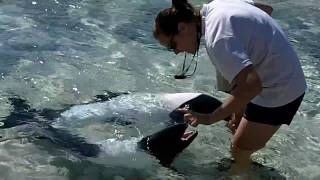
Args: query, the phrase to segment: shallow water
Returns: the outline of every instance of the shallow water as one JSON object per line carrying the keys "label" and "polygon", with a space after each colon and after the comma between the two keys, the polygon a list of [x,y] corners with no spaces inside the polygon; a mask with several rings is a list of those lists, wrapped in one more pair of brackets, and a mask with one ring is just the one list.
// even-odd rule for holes
{"label": "shallow water", "polygon": [[[153,158],[141,152],[125,153],[135,151],[129,148],[140,137],[165,127],[168,121],[167,112],[159,100],[157,93],[190,92],[210,93],[221,100],[227,96],[214,90],[214,68],[210,63],[204,49],[200,50],[198,68],[195,77],[184,80],[175,80],[171,77],[179,71],[183,56],[176,56],[158,45],[152,36],[153,20],[159,10],[170,5],[168,1],[146,0],[71,0],[67,1],[59,0],[42,1],[30,0],[19,1],[11,0],[1,0],[0,5],[0,104],[0,115],[2,122],[0,129],[0,179],[91,179],[214,179],[225,175],[228,164],[230,136],[223,123],[198,127],[199,136],[174,162],[173,169],[164,168]],[[265,166],[256,170],[256,179],[320,179],[320,134],[318,128],[320,124],[319,101],[320,83],[319,74],[320,46],[318,42],[320,38],[320,6],[317,0],[265,0],[274,7],[273,17],[278,21],[288,34],[290,40],[299,54],[308,84],[308,90],[302,105],[291,126],[282,128],[272,139],[265,149],[254,155],[254,159]],[[89,158],[80,153],[91,153],[90,145],[73,149],[68,146],[84,142],[95,144],[102,144],[108,146],[98,158]],[[19,101],[16,106],[12,106],[12,97],[26,100],[25,104]],[[71,107],[81,104],[90,108],[73,111]],[[42,111],[48,109],[46,116],[35,116],[36,112]],[[99,104],[91,104],[100,101],[97,97],[106,98]],[[29,110],[26,114],[16,107]],[[199,5],[204,1],[192,1]],[[115,149],[110,149],[115,140]]]}

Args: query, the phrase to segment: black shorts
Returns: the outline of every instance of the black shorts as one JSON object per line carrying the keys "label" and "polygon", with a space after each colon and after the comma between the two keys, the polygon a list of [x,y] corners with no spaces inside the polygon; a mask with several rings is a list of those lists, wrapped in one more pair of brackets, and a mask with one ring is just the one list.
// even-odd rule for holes
{"label": "black shorts", "polygon": [[278,126],[278,125],[285,124],[290,125],[290,124],[300,105],[303,99],[304,95],[303,93],[302,95],[293,101],[285,105],[277,107],[265,107],[250,103],[247,106],[244,116],[248,121],[256,122],[266,124]]}

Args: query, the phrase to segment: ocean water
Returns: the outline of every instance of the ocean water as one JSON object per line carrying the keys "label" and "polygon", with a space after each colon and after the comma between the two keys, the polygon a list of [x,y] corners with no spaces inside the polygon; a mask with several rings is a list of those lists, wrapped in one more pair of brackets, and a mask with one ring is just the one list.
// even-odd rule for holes
{"label": "ocean water", "polygon": [[[41,179],[83,179],[88,180],[119,179],[217,179],[225,176],[229,161],[230,134],[222,123],[198,127],[199,135],[189,147],[176,158],[171,169],[163,167],[152,157],[142,152],[137,152],[132,147],[139,138],[165,127],[168,120],[167,111],[159,99],[160,93],[195,92],[208,93],[220,99],[227,98],[226,94],[215,91],[215,73],[203,46],[200,51],[197,72],[191,79],[175,80],[172,76],[180,71],[183,55],[176,56],[160,46],[152,36],[153,22],[158,11],[170,5],[170,1],[143,0],[0,0],[0,139],[0,180]],[[291,42],[299,55],[308,84],[308,89],[301,107],[290,127],[283,126],[264,149],[253,155],[254,160],[264,166],[255,169],[255,179],[320,179],[320,109],[320,78],[319,74],[320,50],[320,5],[318,0],[263,0],[274,7],[273,16],[287,33]],[[102,153],[97,157],[86,157],[95,152],[96,145],[102,149]],[[194,0],[193,3],[200,6],[205,0]]]}

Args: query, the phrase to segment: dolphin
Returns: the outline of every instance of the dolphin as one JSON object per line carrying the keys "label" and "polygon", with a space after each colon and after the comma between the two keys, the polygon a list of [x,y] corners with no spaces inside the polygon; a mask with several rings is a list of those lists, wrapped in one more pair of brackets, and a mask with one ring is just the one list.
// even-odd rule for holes
{"label": "dolphin", "polygon": [[[61,120],[61,116],[79,107],[82,113],[83,108],[82,105],[71,105],[60,110],[46,109],[39,110],[33,109],[28,105],[27,101],[18,97],[12,97],[8,99],[12,103],[13,111],[2,122],[3,124],[0,129],[6,129],[18,126],[30,126],[29,128],[36,129],[32,136],[35,141],[46,141],[53,144],[57,147],[69,150],[85,157],[98,157],[101,152],[101,145],[98,143],[87,142],[86,138],[74,134],[66,129],[55,126],[55,122]],[[157,158],[162,166],[170,166],[176,156],[191,144],[198,134],[198,131],[192,131],[186,132],[188,125],[184,123],[182,119],[176,118],[173,114],[175,113],[168,111],[170,116],[173,124],[159,131],[143,137],[135,144],[137,150],[141,150]],[[166,105],[172,105],[172,102],[179,103],[178,109],[186,103],[190,103],[190,107],[194,107],[194,102],[198,102],[199,97],[203,97],[203,94],[189,93],[170,94],[161,95],[161,100]],[[108,98],[99,96],[99,102],[88,103],[83,105],[90,109],[92,104],[99,103],[104,103],[123,94],[113,94],[113,97]],[[133,124],[134,122],[125,120],[125,118],[121,119],[121,121],[115,120],[117,118],[111,117],[106,121],[113,123],[117,123],[121,126],[125,126]]]}

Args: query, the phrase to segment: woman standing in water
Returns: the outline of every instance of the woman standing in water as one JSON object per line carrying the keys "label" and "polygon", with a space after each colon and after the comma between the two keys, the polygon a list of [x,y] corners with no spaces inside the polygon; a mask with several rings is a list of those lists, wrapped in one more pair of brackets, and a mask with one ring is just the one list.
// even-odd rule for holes
{"label": "woman standing in water", "polygon": [[262,5],[255,6],[247,1],[241,0],[216,0],[204,5],[201,11],[196,10],[187,0],[172,0],[172,7],[162,10],[155,19],[154,36],[161,44],[177,54],[181,52],[191,53],[195,55],[198,51],[201,37],[204,38],[207,54],[217,70],[229,83],[234,85],[229,98],[217,109],[211,114],[202,115],[194,114],[187,109],[179,110],[185,113],[184,117],[186,122],[193,126],[200,124],[210,125],[217,122],[235,113],[237,118],[233,119],[232,124],[236,125],[232,141],[232,155],[235,161],[231,171],[238,172],[245,170],[249,167],[251,154],[264,147],[270,138],[275,134],[282,124],[290,124],[300,105],[306,89],[306,83],[300,63],[296,54],[283,31],[275,21],[266,13],[273,9]]}

